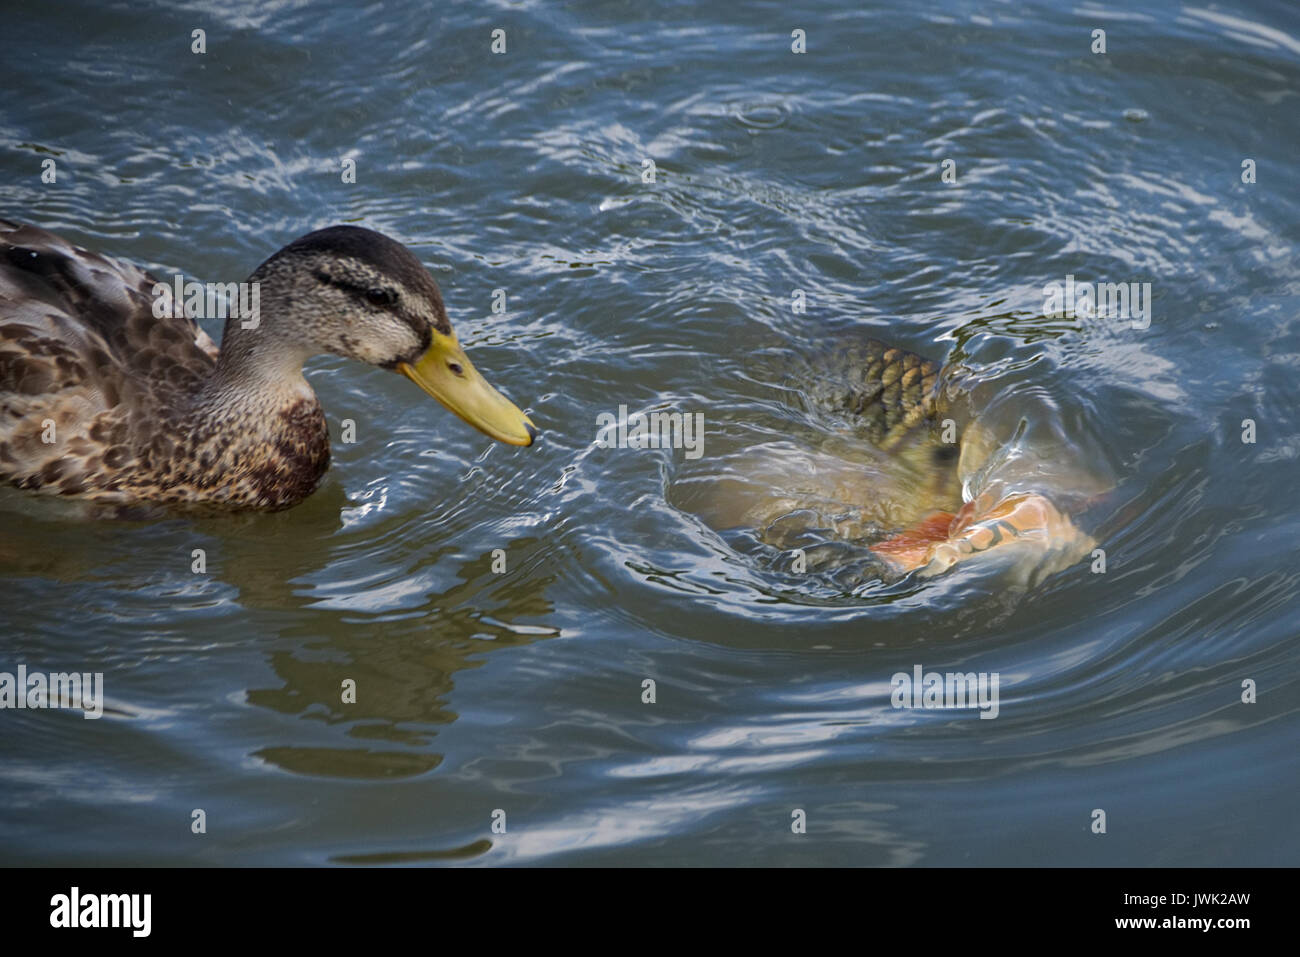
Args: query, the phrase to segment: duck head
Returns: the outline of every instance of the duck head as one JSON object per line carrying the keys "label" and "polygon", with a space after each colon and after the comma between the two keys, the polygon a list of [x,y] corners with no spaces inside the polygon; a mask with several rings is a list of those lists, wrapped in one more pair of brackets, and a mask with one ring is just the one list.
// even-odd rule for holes
{"label": "duck head", "polygon": [[461,419],[498,441],[520,446],[531,446],[538,430],[522,411],[488,383],[468,359],[451,326],[439,290],[431,275],[405,246],[377,232],[356,226],[334,226],[307,234],[277,252],[254,271],[249,281],[258,283],[261,320],[254,326],[235,318],[228,320],[221,352],[221,363],[272,367],[280,360],[298,366],[309,356],[326,352],[402,373]]}

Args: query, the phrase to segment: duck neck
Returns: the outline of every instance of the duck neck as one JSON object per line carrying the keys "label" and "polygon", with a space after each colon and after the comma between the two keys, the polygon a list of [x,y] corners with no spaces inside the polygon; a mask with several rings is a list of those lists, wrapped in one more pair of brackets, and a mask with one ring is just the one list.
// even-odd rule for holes
{"label": "duck neck", "polygon": [[303,363],[316,351],[305,344],[303,335],[295,335],[283,318],[293,312],[279,284],[260,277],[260,270],[250,277],[247,284],[255,287],[260,294],[252,300],[257,304],[250,315],[231,314],[225,322],[216,368],[204,392],[203,404],[215,408],[241,407],[248,404],[264,411],[268,402],[290,402],[315,397],[302,376]]}
{"label": "duck neck", "polygon": [[185,426],[195,440],[197,454],[227,477],[233,504],[265,509],[286,507],[302,500],[314,490],[329,463],[328,427],[320,403],[301,371],[308,354],[299,344],[278,340],[259,329],[243,329],[236,318],[227,322],[216,367],[187,416]]}

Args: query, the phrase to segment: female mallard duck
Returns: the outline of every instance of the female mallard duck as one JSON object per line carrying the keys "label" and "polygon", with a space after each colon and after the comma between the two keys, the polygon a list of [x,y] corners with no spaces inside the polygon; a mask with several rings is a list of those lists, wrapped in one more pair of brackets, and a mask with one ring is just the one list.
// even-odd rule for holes
{"label": "female mallard duck", "polygon": [[303,361],[324,351],[400,372],[468,423],[503,443],[530,446],[537,431],[527,416],[486,382],[470,363],[452,330],[436,283],[408,248],[376,232],[348,225],[319,230],[294,241],[261,264],[247,280],[260,292],[257,322],[228,318],[220,351],[193,320],[155,309],[156,291],[165,287],[140,269],[80,248],[45,230],[0,220],[0,478],[21,488],[117,504],[210,505],[268,511],[300,503],[316,488],[329,463],[328,431],[322,408],[302,374]]}

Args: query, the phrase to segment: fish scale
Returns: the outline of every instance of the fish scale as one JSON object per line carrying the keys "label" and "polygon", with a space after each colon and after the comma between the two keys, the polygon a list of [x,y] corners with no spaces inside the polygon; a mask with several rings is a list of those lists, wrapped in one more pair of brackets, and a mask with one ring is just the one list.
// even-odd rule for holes
{"label": "fish scale", "polygon": [[884,452],[897,449],[917,426],[933,423],[937,410],[937,386],[941,366],[932,360],[873,338],[841,344],[811,364],[817,373],[806,377],[799,387],[814,405],[827,411],[852,417],[855,427]]}

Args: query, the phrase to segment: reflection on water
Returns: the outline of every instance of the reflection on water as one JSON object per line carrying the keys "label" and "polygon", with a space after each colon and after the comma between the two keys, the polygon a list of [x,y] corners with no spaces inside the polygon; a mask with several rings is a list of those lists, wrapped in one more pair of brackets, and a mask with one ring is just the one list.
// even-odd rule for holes
{"label": "reflection on water", "polygon": [[[383,749],[376,746],[343,748],[271,746],[255,752],[256,756],[285,770],[304,774],[381,779],[416,775],[435,769],[443,757],[427,750],[441,725],[452,723],[458,717],[448,704],[457,671],[478,665],[475,658],[489,650],[500,650],[558,634],[557,629],[516,625],[523,620],[544,619],[553,608],[543,594],[552,577],[540,574],[529,579],[527,594],[515,589],[509,602],[490,608],[474,601],[491,577],[491,557],[460,565],[460,584],[435,596],[425,595],[426,623],[404,628],[402,640],[387,640],[382,633],[353,631],[323,640],[314,637],[311,625],[294,625],[280,632],[292,645],[270,653],[269,663],[282,687],[248,690],[248,703],[309,720],[346,725],[348,737],[399,746]],[[515,549],[540,548],[540,541],[525,539],[514,542]],[[299,601],[305,608],[319,603]]]}
{"label": "reflection on water", "polygon": [[[237,280],[287,240],[328,222],[360,222],[407,242],[438,279],[462,342],[543,431],[533,449],[496,447],[426,402],[401,378],[327,357],[308,365],[336,442],[326,484],[302,506],[272,516],[89,521],[7,494],[0,503],[0,669],[103,671],[107,707],[100,721],[56,711],[0,711],[0,859],[6,863],[231,864],[1275,864],[1294,863],[1297,705],[1295,461],[1300,444],[1300,336],[1293,166],[1300,29],[1289,10],[1269,5],[1226,13],[1157,5],[1145,20],[1105,9],[976,11],[954,2],[921,13],[814,3],[804,11],[810,52],[792,55],[778,4],[748,12],[588,3],[511,8],[509,56],[484,52],[502,11],[230,5],[215,13],[206,57],[162,53],[194,27],[165,10],[143,11],[129,36],[103,11],[34,6],[7,24],[9,42],[49,68],[0,63],[12,95],[0,107],[0,206],[86,246],[200,281]],[[938,508],[1027,486],[1048,489],[1106,555],[1104,573],[1076,561],[1028,589],[1013,589],[1008,567],[964,561],[942,577],[885,582],[865,544]],[[880,339],[962,370],[953,408],[965,445],[956,461],[936,462],[928,430],[881,456],[848,419],[818,406],[808,364],[842,336]],[[891,707],[889,676],[916,667],[1001,674],[999,718]],[[705,454],[599,447],[597,417],[623,406],[704,414]],[[1151,324],[1043,317],[1043,286],[1066,280],[1151,283]],[[1099,23],[1112,35],[1111,53],[1092,55],[1086,40]],[[1111,835],[1088,832],[1094,807],[1107,809]],[[358,159],[357,183],[340,182],[341,157]],[[57,184],[38,181],[43,158],[60,164]],[[193,809],[207,811],[208,833],[190,832]],[[790,832],[794,808],[807,811],[807,834]]]}

